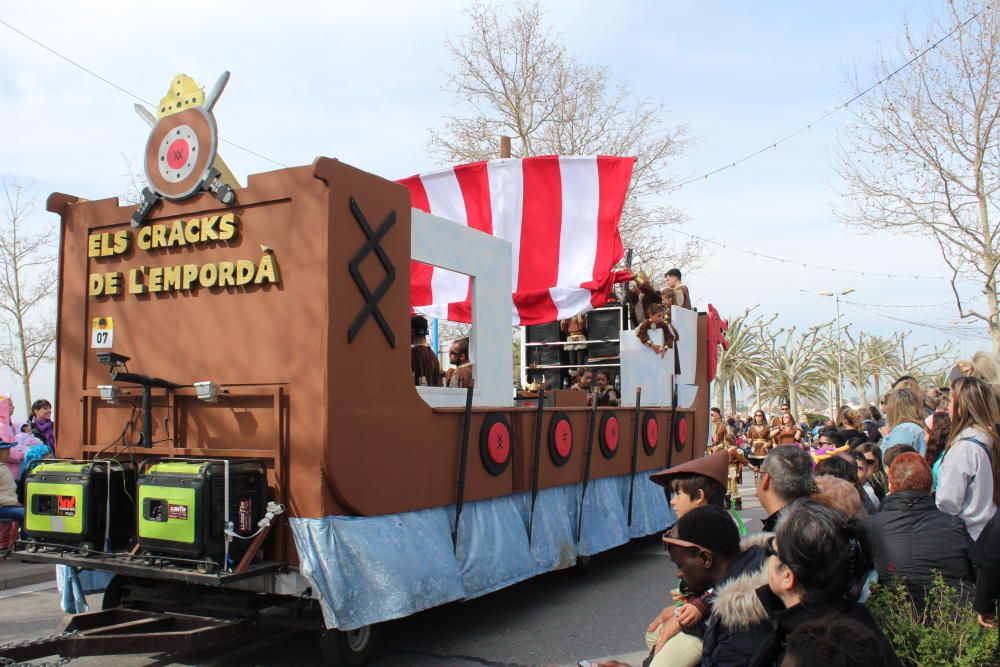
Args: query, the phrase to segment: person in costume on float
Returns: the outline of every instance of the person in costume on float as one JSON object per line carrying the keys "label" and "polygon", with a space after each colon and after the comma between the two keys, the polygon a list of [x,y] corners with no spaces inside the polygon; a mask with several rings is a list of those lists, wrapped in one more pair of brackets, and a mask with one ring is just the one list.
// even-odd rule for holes
{"label": "person in costume on float", "polygon": [[[637,330],[637,336],[641,343],[662,357],[678,338],[677,331],[669,321],[662,304],[654,304],[650,309],[649,319],[644,320]],[[649,330],[663,330],[664,342],[662,346],[653,342],[649,335]]]}
{"label": "person in costume on float", "polygon": [[772,428],[770,433],[772,440],[776,446],[787,445],[801,445],[802,435],[802,430],[794,418],[790,413],[786,412],[781,415],[779,424],[776,428]]}
{"label": "person in costume on float", "polygon": [[610,381],[610,375],[608,371],[604,370],[598,370],[595,376],[596,387],[594,395],[596,397],[598,406],[618,406],[620,403],[620,396]]}
{"label": "person in costume on float", "polygon": [[560,329],[566,336],[567,345],[565,347],[568,357],[568,364],[578,366],[585,364],[587,360],[587,314],[580,314],[560,322]]}
{"label": "person in costume on float", "polygon": [[591,370],[582,366],[576,373],[576,381],[570,388],[571,391],[579,391],[589,393],[593,392],[593,374]]}
{"label": "person in costume on float", "polygon": [[442,380],[439,361],[436,354],[426,340],[429,331],[427,319],[419,315],[411,316],[411,368],[413,372],[415,386],[441,386]]}
{"label": "person in costume on float", "polygon": [[770,433],[771,429],[768,427],[765,413],[761,410],[758,410],[754,413],[752,421],[747,428],[746,435],[747,439],[750,443],[751,447],[748,459],[749,465],[755,470],[755,478],[759,471],[760,466],[773,444],[770,438]]}
{"label": "person in costume on float", "polygon": [[449,352],[449,360],[452,365],[448,370],[445,379],[446,386],[454,388],[466,388],[474,386],[473,365],[469,358],[469,339],[465,337],[453,342]]}
{"label": "person in costume on float", "polygon": [[38,399],[32,404],[31,411],[30,425],[32,434],[44,443],[49,446],[54,454],[55,451],[54,423],[51,418],[52,414],[52,404],[46,399]]}
{"label": "person in costume on float", "polygon": [[[652,652],[651,667],[684,664],[696,665],[701,657],[704,623],[710,612],[710,597],[694,596],[681,577],[675,590],[671,591],[673,603],[662,611],[647,627],[646,641]],[[651,481],[664,487],[678,521],[664,536],[676,539],[679,520],[695,508],[708,507],[724,508],[729,455],[725,451],[687,462],[650,476]],[[740,536],[747,531],[738,514],[731,512]]]}
{"label": "person in costume on float", "polygon": [[676,268],[671,268],[665,275],[666,280],[668,285],[667,289],[673,292],[675,305],[691,310],[694,309],[688,288],[682,282],[682,276],[680,270]]}
{"label": "person in costume on float", "polygon": [[627,296],[630,318],[633,328],[637,327],[644,321],[650,319],[652,306],[663,303],[662,295],[652,284],[649,278],[644,272],[640,270],[634,283],[629,289]]}

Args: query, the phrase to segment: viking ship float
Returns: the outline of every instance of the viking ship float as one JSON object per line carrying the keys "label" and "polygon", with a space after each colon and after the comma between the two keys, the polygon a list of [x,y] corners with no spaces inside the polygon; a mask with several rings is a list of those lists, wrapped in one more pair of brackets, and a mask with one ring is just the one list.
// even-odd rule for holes
{"label": "viking ship float", "polygon": [[[72,655],[181,650],[236,638],[268,622],[312,624],[321,630],[323,654],[333,664],[361,664],[371,656],[379,623],[443,604],[475,598],[668,527],[673,518],[662,489],[647,480],[651,473],[702,455],[707,438],[710,325],[706,314],[674,307],[671,318],[679,337],[671,353],[661,356],[642,346],[603,293],[580,307],[614,312],[601,362],[619,375],[621,406],[592,408],[581,393],[554,390],[516,399],[511,383],[512,243],[416,207],[411,188],[332,159],[250,176],[242,187],[218,159],[214,108],[228,75],[207,95],[178,76],[152,123],[144,162],[150,185],[139,206],[53,193],[46,207],[61,218],[57,382],[59,460],[44,462],[29,473],[29,540],[18,543],[17,558],[113,574],[101,610],[73,618],[68,635],[34,648],[0,649],[0,656],[22,660],[53,652]],[[468,275],[474,390],[414,386],[407,335],[414,302],[411,284],[420,265]],[[521,160],[499,160],[489,168],[522,170]]]}

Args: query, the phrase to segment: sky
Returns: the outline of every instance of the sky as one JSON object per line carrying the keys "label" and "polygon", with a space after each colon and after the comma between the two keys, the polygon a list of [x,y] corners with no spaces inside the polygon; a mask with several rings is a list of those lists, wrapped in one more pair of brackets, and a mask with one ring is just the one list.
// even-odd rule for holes
{"label": "sky", "polygon": [[[3,5],[0,19],[132,94],[156,103],[175,73],[187,73],[208,88],[224,69],[233,75],[215,110],[222,137],[268,159],[222,144],[219,150],[237,176],[310,163],[317,156],[331,156],[392,180],[441,167],[427,153],[428,130],[462,106],[444,87],[451,64],[445,40],[459,36],[468,25],[464,2],[111,3],[38,2]],[[612,80],[629,84],[636,98],[661,101],[668,110],[664,124],[686,125],[694,144],[669,167],[679,180],[701,175],[767,145],[816,119],[854,93],[847,80],[855,68],[862,82],[872,82],[871,62],[882,49],[891,62],[903,62],[894,50],[906,16],[919,30],[945,3],[884,0],[831,3],[641,2],[624,3],[544,1],[547,23],[583,63],[606,68]],[[930,239],[864,234],[844,226],[831,212],[839,184],[831,166],[831,152],[848,118],[841,113],[742,165],[686,186],[663,200],[684,210],[690,221],[680,229],[748,252],[708,245],[701,267],[684,275],[697,305],[713,304],[727,318],[757,303],[762,314],[778,313],[777,324],[802,328],[834,318],[835,304],[817,292],[855,289],[846,300],[879,308],[841,304],[841,318],[855,330],[882,335],[912,330],[912,342],[936,346],[952,341],[961,357],[989,346],[984,326],[972,327],[962,339],[918,324],[944,325],[957,317],[948,281],[863,277],[754,258],[752,250],[812,264],[862,271],[943,276],[947,273]],[[43,207],[48,193],[59,191],[94,200],[127,193],[127,161],[139,164],[149,130],[131,109],[135,99],[0,24],[0,176],[31,184],[39,200],[31,223],[41,229],[58,223]],[[39,370],[32,383],[35,396],[53,395],[54,369]],[[16,380],[0,372],[0,385],[20,394]],[[662,242],[681,245],[685,237],[667,231]]]}

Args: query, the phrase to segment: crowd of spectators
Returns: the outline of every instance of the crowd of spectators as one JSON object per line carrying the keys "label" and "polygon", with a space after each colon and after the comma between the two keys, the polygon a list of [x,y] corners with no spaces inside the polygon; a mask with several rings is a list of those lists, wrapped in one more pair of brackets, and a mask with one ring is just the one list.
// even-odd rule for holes
{"label": "crowd of spectators", "polygon": [[[981,354],[954,367],[948,388],[924,389],[912,377],[899,378],[882,401],[884,411],[872,406],[859,410],[846,407],[811,437],[762,445],[764,413],[758,409],[747,422],[713,411],[712,441],[716,452],[653,476],[666,489],[679,520],[662,538],[680,578],[669,603],[647,628],[648,657],[643,664],[651,667],[820,664],[897,665],[901,662],[866,606],[873,585],[903,585],[918,619],[936,576],[953,591],[955,607],[972,606],[982,628],[995,628],[1000,584],[1000,381],[990,357]],[[744,443],[754,465],[756,494],[765,515],[760,531],[747,534],[726,491],[729,450]],[[780,427],[781,417],[768,425]]]}
{"label": "crowd of spectators", "polygon": [[47,399],[36,400],[31,407],[31,415],[27,421],[14,422],[15,406],[11,397],[0,395],[0,550],[7,550],[23,531],[24,517],[24,475],[36,461],[53,457],[55,452],[54,424],[52,420],[52,405]]}

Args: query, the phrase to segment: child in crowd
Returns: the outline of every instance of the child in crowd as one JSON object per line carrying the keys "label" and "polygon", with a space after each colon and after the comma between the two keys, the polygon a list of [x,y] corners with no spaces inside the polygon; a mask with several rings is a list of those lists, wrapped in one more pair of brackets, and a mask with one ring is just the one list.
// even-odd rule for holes
{"label": "child in crowd", "polygon": [[[16,485],[12,474],[6,465],[0,465],[0,519],[12,519],[20,524],[23,533],[24,515],[24,507],[17,501],[16,490]],[[12,443],[0,442],[0,463],[6,464]]]}
{"label": "child in crowd", "polygon": [[48,445],[54,455],[55,449],[54,423],[51,418],[52,414],[52,405],[47,399],[40,399],[33,402],[31,409],[30,428],[32,433],[44,444]]}
{"label": "child in crowd", "polygon": [[[671,592],[675,605],[666,608],[651,622],[646,633],[647,645],[652,649],[650,667],[659,667],[669,653],[671,664],[696,664],[700,660],[705,622],[709,614],[710,594],[694,594],[682,578],[678,583],[677,589]],[[729,473],[730,453],[724,450],[702,458],[692,460],[651,476],[650,480],[665,487],[670,495],[670,503],[678,520],[664,538],[676,537],[680,519],[696,508],[711,506],[724,510]]]}

